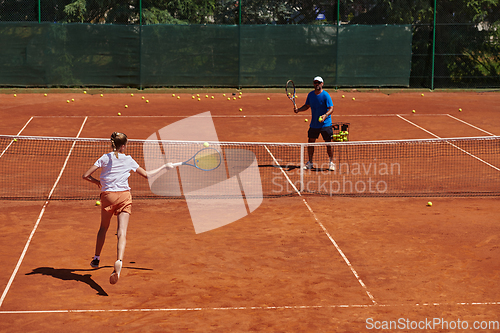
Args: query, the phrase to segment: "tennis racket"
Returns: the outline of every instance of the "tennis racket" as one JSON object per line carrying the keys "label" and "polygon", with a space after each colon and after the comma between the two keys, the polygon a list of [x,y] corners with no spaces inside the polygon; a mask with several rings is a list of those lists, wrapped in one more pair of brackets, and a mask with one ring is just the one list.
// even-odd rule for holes
{"label": "tennis racket", "polygon": [[296,106],[295,100],[296,92],[294,83],[292,80],[288,80],[286,84],[285,89],[287,96],[292,102],[294,106],[294,111],[297,107]]}
{"label": "tennis racket", "polygon": [[212,148],[204,148],[199,151],[191,158],[184,162],[173,163],[172,165],[175,167],[183,165],[187,165],[192,166],[204,171],[210,171],[215,169],[219,167],[221,163],[221,156],[220,152],[216,149]]}

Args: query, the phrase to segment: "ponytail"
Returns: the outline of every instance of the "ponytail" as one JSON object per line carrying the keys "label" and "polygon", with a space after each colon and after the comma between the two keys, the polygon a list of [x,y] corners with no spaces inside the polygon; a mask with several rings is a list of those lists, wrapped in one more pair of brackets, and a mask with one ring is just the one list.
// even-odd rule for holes
{"label": "ponytail", "polygon": [[127,143],[127,137],[124,133],[114,132],[113,132],[111,136],[111,142],[113,151],[116,157],[117,159],[118,157],[118,151],[121,147]]}

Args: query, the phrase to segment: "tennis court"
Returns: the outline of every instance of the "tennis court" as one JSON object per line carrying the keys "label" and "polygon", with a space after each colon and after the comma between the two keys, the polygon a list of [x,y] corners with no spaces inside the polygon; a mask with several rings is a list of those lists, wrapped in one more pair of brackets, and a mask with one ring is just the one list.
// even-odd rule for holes
{"label": "tennis court", "polygon": [[[499,194],[463,196],[422,195],[375,197],[295,193],[292,186],[289,194],[279,197],[265,196],[260,207],[238,221],[211,231],[196,235],[185,199],[135,199],[128,235],[124,266],[118,285],[108,283],[115,257],[114,219],[97,270],[90,267],[101,212],[92,200],[0,200],[0,331],[88,332],[97,330],[155,332],[317,332],[410,331],[416,329],[432,332],[471,330],[490,332],[499,331],[500,288],[497,283],[500,270],[499,221]],[[153,131],[209,110],[220,142],[305,143],[310,113],[295,114],[284,92],[218,90],[110,93],[96,89],[61,92],[0,94],[0,135],[107,139],[114,130],[126,133],[130,139],[145,140]],[[496,92],[400,92],[387,94],[382,91],[330,91],[335,107],[333,121],[350,123],[350,145],[365,141],[489,137],[500,136],[500,95]],[[484,178],[487,192],[500,180],[498,140],[486,152],[459,143],[445,145],[456,159],[447,172],[456,189],[474,182],[474,178]],[[65,142],[69,164],[63,169],[64,159],[54,158],[36,178],[51,180],[54,195],[62,190],[56,180],[74,174],[79,176],[92,164],[75,163]],[[295,171],[272,167],[283,187]],[[14,169],[10,177],[2,177],[2,194],[13,183],[22,171]],[[29,164],[30,153],[25,151],[15,161]],[[443,163],[438,153],[435,166],[432,160],[424,162],[433,168]],[[318,162],[327,155],[321,146],[316,151]],[[305,101],[305,90],[298,93],[298,105]],[[148,182],[133,174],[130,183]],[[316,174],[305,173],[305,180],[317,179]],[[401,159],[403,174],[412,174]],[[81,178],[73,181],[87,186]],[[260,167],[264,181],[266,168]],[[8,147],[2,140],[1,152]]]}

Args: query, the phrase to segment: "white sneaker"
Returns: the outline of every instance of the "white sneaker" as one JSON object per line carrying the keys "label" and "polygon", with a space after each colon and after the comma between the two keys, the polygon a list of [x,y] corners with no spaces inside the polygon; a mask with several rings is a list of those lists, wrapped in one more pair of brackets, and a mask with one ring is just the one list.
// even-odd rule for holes
{"label": "white sneaker", "polygon": [[329,170],[331,171],[335,171],[335,164],[333,162],[329,162]]}
{"label": "white sneaker", "polygon": [[114,265],[114,270],[110,277],[110,284],[116,284],[118,281],[122,267],[122,262],[121,260],[117,260]]}
{"label": "white sneaker", "polygon": [[305,164],[304,169],[308,170],[306,169],[312,169],[313,167],[313,163],[309,161]]}

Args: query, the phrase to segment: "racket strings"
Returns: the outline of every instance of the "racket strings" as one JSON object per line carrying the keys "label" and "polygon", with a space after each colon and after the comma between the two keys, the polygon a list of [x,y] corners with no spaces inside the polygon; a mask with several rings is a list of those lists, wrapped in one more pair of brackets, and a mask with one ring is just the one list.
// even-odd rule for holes
{"label": "racket strings", "polygon": [[209,150],[211,151],[202,151],[197,154],[194,159],[195,166],[203,170],[211,170],[216,168],[220,165],[221,161],[221,157],[219,153],[218,152],[214,150]]}

